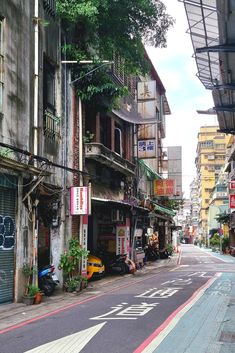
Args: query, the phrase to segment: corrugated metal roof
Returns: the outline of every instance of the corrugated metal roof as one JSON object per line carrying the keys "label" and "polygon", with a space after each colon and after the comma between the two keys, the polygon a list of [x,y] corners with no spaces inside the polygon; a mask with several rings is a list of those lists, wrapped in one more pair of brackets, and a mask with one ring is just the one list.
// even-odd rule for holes
{"label": "corrugated metal roof", "polygon": [[184,3],[189,26],[189,31],[191,38],[194,51],[194,55],[198,69],[197,76],[206,88],[212,90],[215,107],[213,108],[217,114],[220,130],[222,132],[235,134],[235,44],[235,29],[234,25],[235,21],[235,1],[229,1],[229,8],[226,1],[206,0],[178,0]]}

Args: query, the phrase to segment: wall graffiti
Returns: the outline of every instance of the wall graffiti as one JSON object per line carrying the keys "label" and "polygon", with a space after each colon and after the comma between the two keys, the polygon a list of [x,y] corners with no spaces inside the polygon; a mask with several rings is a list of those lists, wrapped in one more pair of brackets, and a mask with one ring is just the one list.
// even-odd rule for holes
{"label": "wall graffiti", "polygon": [[15,223],[12,217],[8,216],[4,216],[0,215],[0,249],[7,250],[13,249],[15,244]]}
{"label": "wall graffiti", "polygon": [[0,283],[1,285],[9,283],[8,282],[8,277],[6,271],[2,270],[0,270]]}

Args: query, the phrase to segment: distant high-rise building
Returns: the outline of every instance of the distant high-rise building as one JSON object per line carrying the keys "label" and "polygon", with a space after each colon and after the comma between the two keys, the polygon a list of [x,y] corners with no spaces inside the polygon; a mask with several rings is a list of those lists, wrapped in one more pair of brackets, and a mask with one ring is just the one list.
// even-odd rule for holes
{"label": "distant high-rise building", "polygon": [[196,164],[198,181],[199,185],[198,186],[199,193],[198,197],[199,199],[199,213],[198,228],[201,239],[206,240],[208,236],[208,217],[210,197],[213,190],[217,181],[218,181],[219,173],[224,164],[226,155],[226,150],[227,146],[230,136],[220,132],[218,132],[218,126],[201,126],[198,135],[197,154],[195,162]]}
{"label": "distant high-rise building", "polygon": [[194,179],[190,185],[190,195],[191,213],[191,217],[192,235],[193,237],[196,241],[199,237],[198,231],[199,213],[199,182],[197,178],[194,178]]}
{"label": "distant high-rise building", "polygon": [[167,153],[168,157],[168,178],[170,179],[174,179],[175,181],[175,193],[174,197],[180,199],[182,199],[182,147],[180,146],[169,146],[168,149]]}

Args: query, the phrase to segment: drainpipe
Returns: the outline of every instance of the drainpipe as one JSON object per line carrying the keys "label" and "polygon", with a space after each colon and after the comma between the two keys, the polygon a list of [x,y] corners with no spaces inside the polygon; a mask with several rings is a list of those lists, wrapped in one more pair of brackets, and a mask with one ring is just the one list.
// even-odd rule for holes
{"label": "drainpipe", "polygon": [[[39,56],[39,26],[38,22],[39,14],[39,0],[35,0],[34,7],[34,123],[33,127],[34,131],[33,136],[33,151],[34,155],[38,155],[38,88],[39,64],[38,60]],[[32,261],[34,270],[33,273],[33,284],[37,286],[38,284],[38,229],[37,212],[37,208],[38,200],[36,200],[33,206],[32,212],[33,240],[33,248]],[[34,166],[37,167],[37,161],[38,160],[34,159]]]}
{"label": "drainpipe", "polygon": [[[39,71],[38,67],[39,65],[38,61],[39,53],[39,33],[38,16],[39,14],[38,9],[39,5],[38,0],[35,0],[34,19],[34,134],[33,147],[33,151],[34,155],[38,155],[38,79]],[[34,163],[37,164],[36,158]]]}

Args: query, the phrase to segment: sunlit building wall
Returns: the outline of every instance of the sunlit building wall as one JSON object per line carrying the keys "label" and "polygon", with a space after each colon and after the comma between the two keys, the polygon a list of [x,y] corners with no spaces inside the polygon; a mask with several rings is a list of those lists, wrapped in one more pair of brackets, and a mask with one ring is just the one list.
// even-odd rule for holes
{"label": "sunlit building wall", "polygon": [[206,241],[208,234],[208,215],[210,199],[210,196],[218,179],[220,170],[224,166],[226,153],[226,149],[229,139],[229,135],[226,135],[223,133],[218,132],[218,126],[202,126],[199,131],[198,135],[197,152],[195,163],[196,163],[197,173],[199,184],[199,218],[198,223],[199,233],[202,240]]}

